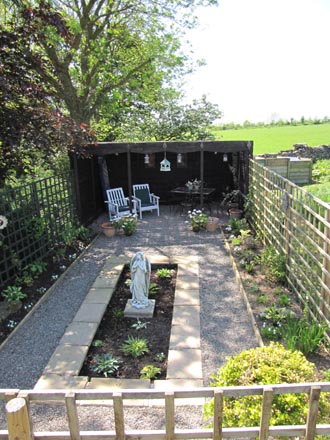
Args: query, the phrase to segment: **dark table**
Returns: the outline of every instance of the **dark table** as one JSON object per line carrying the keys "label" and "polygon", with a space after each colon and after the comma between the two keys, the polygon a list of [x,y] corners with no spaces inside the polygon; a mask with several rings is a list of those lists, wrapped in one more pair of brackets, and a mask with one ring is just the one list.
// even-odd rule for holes
{"label": "dark table", "polygon": [[185,205],[191,209],[198,205],[199,201],[200,201],[201,193],[203,194],[203,199],[205,203],[209,203],[209,199],[211,194],[215,192],[216,188],[203,187],[203,191],[201,191],[201,189],[196,190],[195,188],[191,190],[186,187],[178,187],[171,190],[171,194],[175,195],[180,196],[182,197],[182,201]]}

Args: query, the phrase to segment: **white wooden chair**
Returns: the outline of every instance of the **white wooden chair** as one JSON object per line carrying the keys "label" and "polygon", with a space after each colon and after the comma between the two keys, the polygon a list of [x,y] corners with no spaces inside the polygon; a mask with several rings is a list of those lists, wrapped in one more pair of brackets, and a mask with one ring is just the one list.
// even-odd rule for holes
{"label": "white wooden chair", "polygon": [[[106,190],[107,198],[105,202],[108,206],[109,220],[112,221],[130,214],[130,208],[129,197],[124,196],[123,188],[115,188]],[[137,209],[137,201],[133,199],[132,202],[132,213],[136,215]]]}
{"label": "white wooden chair", "polygon": [[160,198],[152,193],[150,193],[149,184],[134,184],[133,187],[133,194],[134,198],[137,202],[137,211],[139,212],[140,220],[142,217],[142,212],[156,210],[159,217],[159,200]]}

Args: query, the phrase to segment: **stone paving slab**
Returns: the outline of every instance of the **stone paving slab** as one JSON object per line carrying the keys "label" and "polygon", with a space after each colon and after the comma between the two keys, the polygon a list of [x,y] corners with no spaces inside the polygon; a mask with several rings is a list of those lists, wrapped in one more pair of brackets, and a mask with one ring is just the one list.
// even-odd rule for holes
{"label": "stone paving slab", "polygon": [[198,305],[200,304],[199,291],[198,289],[180,289],[176,288],[175,295],[174,303],[174,307],[179,306],[189,306]]}
{"label": "stone paving slab", "polygon": [[83,302],[73,320],[77,322],[80,321],[88,323],[93,322],[99,324],[102,319],[102,318],[107,307],[107,304],[103,303],[87,303]]}
{"label": "stone paving slab", "polygon": [[179,306],[175,306],[173,310],[172,325],[177,325],[182,326],[182,328],[187,330],[194,331],[195,328],[199,335],[200,331],[200,306],[198,305],[193,306],[191,305],[185,306],[184,304]]}
{"label": "stone paving slab", "polygon": [[191,348],[192,349],[200,349],[200,331],[199,327],[193,328],[195,329],[187,328],[183,327],[179,325],[173,325],[171,331],[169,347],[170,350],[173,349]]}
{"label": "stone paving slab", "polygon": [[102,303],[107,305],[110,301],[112,297],[114,290],[114,289],[93,288],[91,288],[85,298],[84,301],[85,304],[90,303]]}
{"label": "stone paving slab", "polygon": [[98,327],[98,323],[94,322],[89,323],[85,322],[73,321],[67,328],[63,336],[60,341],[59,345],[63,345],[88,346],[92,343],[93,339]]}
{"label": "stone paving slab", "polygon": [[107,272],[97,277],[92,286],[92,287],[96,289],[99,288],[110,288],[114,289],[116,286],[118,282],[120,275],[121,274],[115,274],[115,275],[110,272]]}
{"label": "stone paving slab", "polygon": [[181,349],[179,350],[169,350],[168,357],[167,379],[203,379],[201,357],[201,349]]}
{"label": "stone paving slab", "polygon": [[84,388],[87,386],[89,378],[86,376],[69,376],[71,375],[65,376],[51,373],[47,373],[42,375],[36,384],[35,388],[42,389],[79,389]]}
{"label": "stone paving slab", "polygon": [[88,351],[89,346],[87,346],[59,345],[51,357],[49,362],[44,371],[44,373],[54,373],[59,375],[68,376],[78,376],[83,363]]}
{"label": "stone paving slab", "polygon": [[176,287],[178,289],[188,289],[192,290],[199,289],[199,282],[198,277],[192,274],[177,278]]}

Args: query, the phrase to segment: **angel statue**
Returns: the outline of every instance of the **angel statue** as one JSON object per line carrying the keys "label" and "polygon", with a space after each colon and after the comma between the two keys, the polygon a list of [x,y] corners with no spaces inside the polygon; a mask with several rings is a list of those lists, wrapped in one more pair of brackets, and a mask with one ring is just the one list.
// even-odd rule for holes
{"label": "angel statue", "polygon": [[136,308],[147,308],[149,305],[148,295],[149,291],[150,279],[151,266],[150,262],[148,258],[144,256],[142,252],[138,252],[132,257],[130,265],[131,275],[132,281],[130,286],[130,290],[132,294],[132,306]]}

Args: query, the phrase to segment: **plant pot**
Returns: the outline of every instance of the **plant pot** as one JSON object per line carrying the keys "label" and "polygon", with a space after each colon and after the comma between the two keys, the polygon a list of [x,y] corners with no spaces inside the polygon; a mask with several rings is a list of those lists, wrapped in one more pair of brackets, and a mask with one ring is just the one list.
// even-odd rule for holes
{"label": "plant pot", "polygon": [[215,232],[213,231],[217,230],[219,223],[219,218],[215,217],[209,217],[208,222],[206,226],[206,230],[211,232]]}
{"label": "plant pot", "polygon": [[116,230],[115,226],[111,223],[110,222],[106,222],[106,223],[101,224],[102,232],[103,230],[104,235],[108,237],[112,237],[116,234]]}
{"label": "plant pot", "polygon": [[243,212],[244,214],[243,210],[236,208],[233,208],[229,209],[229,216],[232,218],[241,219],[243,216]]}

